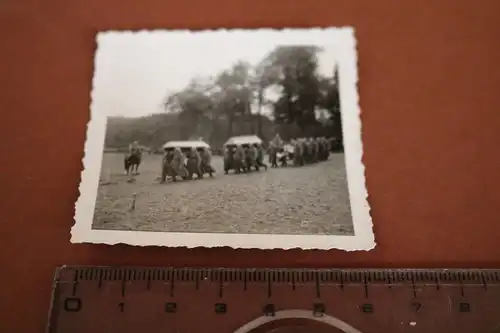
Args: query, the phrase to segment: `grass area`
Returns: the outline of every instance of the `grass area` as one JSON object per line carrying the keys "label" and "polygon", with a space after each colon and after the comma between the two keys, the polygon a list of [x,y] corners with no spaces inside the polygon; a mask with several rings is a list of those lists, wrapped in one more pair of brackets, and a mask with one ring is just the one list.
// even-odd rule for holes
{"label": "grass area", "polygon": [[[104,153],[101,176],[93,224],[94,229],[151,231],[170,232],[215,232],[238,233],[289,234],[322,234],[353,235],[353,231],[343,154],[332,154],[328,161],[297,168],[293,167],[274,169],[237,175],[233,174],[223,175],[223,158],[215,156],[212,163],[217,172],[214,178],[207,177],[201,180],[170,182],[160,185],[158,180],[161,170],[161,155],[145,155],[134,182],[129,184],[123,170],[123,154],[115,153]],[[136,197],[136,207],[134,211],[129,210],[134,193]]]}

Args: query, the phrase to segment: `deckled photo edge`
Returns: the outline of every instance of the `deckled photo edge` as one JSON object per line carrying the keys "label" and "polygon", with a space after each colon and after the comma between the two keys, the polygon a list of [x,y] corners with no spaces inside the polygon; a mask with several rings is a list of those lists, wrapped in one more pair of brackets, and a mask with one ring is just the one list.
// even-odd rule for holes
{"label": "deckled photo edge", "polygon": [[345,47],[340,47],[340,52],[348,53],[340,57],[339,75],[340,79],[339,85],[341,98],[340,101],[341,105],[342,129],[344,137],[344,150],[348,182],[348,186],[353,222],[356,236],[360,236],[366,244],[365,250],[370,250],[374,249],[376,245],[372,219],[368,199],[368,193],[366,185],[365,168],[363,161],[364,148],[362,140],[362,133],[361,110],[359,104],[359,97],[358,84],[359,80],[358,69],[359,64],[357,48],[357,41],[354,29],[348,29],[342,36],[342,43]]}
{"label": "deckled photo edge", "polygon": [[185,34],[223,31],[227,33],[242,31],[250,32],[269,31],[283,33],[294,32],[303,32],[309,35],[331,33],[333,43],[338,45],[338,61],[343,128],[345,143],[345,160],[355,236],[317,235],[289,235],[273,234],[267,235],[243,234],[202,233],[153,232],[129,231],[91,230],[96,201],[105,137],[107,117],[96,110],[93,104],[93,98],[96,75],[96,62],[99,52],[99,37],[112,33],[154,33],[158,30],[124,31],[100,31],[96,36],[97,47],[94,58],[94,72],[91,96],[90,119],[87,125],[87,133],[84,148],[83,167],[79,189],[80,195],[75,205],[74,225],[71,230],[71,243],[124,244],[136,246],[194,247],[218,247],[269,249],[335,249],[347,251],[372,250],[376,245],[369,205],[367,200],[368,194],[365,182],[365,168],[362,161],[363,151],[361,136],[361,123],[358,90],[358,60],[354,27],[334,27],[330,28],[297,29],[225,29],[198,31],[176,30]]}

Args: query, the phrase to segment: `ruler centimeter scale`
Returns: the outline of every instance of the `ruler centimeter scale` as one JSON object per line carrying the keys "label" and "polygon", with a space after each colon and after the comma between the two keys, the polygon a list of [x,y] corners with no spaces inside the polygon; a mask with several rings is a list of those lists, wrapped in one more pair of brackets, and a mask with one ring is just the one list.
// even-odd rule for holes
{"label": "ruler centimeter scale", "polygon": [[53,288],[53,296],[47,333],[90,333],[111,332],[180,333],[215,332],[222,333],[275,332],[312,332],[387,333],[399,332],[453,333],[487,333],[500,332],[500,270],[464,269],[239,269],[213,268],[144,268],[78,267],[65,266],[57,270]]}

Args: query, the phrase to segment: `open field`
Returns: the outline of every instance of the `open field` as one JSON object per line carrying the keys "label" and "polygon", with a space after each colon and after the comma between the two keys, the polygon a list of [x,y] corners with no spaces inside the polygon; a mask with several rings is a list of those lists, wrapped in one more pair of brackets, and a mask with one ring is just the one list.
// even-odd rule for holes
{"label": "open field", "polygon": [[[158,179],[161,169],[161,155],[145,155],[134,183],[128,183],[123,170],[123,154],[105,152],[101,172],[101,178],[94,216],[93,229],[100,229],[175,232],[213,232],[279,234],[320,234],[353,235],[353,231],[343,154],[332,154],[328,161],[297,168],[289,167],[236,175],[232,174],[224,175],[222,157],[214,156],[212,165],[218,172],[212,180],[207,176],[201,180],[170,182],[159,184]],[[134,192],[136,196],[136,208],[132,211],[128,211]]]}

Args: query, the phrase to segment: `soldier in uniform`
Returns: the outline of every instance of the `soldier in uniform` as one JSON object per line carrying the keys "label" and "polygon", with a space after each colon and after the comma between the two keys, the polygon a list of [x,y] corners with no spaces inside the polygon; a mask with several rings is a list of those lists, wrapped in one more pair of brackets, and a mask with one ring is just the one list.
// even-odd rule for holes
{"label": "soldier in uniform", "polygon": [[211,152],[209,148],[205,147],[202,152],[201,157],[201,172],[203,173],[207,173],[212,177],[213,177],[213,173],[215,173],[215,169],[213,168],[211,164],[212,156]]}
{"label": "soldier in uniform", "polygon": [[[128,174],[132,173],[138,174],[138,168],[141,162],[142,155],[142,151],[137,141],[135,141],[129,145],[129,151],[127,155],[125,156],[124,161],[125,174],[130,175]],[[134,171],[135,168],[135,173]]]}
{"label": "soldier in uniform", "polygon": [[328,158],[329,152],[328,147],[328,143],[325,137],[320,137],[321,155],[321,159],[322,161],[326,161]]}
{"label": "soldier in uniform", "polygon": [[245,159],[247,171],[250,171],[252,166],[254,167],[256,171],[259,171],[259,167],[256,160],[258,152],[255,146],[250,144],[246,150],[245,148]]}
{"label": "soldier in uniform", "polygon": [[310,157],[310,153],[309,146],[307,140],[308,139],[302,138],[299,140],[301,141],[301,145],[302,155],[304,163],[309,163]]}
{"label": "soldier in uniform", "polygon": [[273,142],[271,142],[269,148],[269,163],[271,164],[271,168],[278,168],[277,161],[277,157],[278,149],[275,143]]}
{"label": "soldier in uniform", "polygon": [[310,136],[307,140],[308,152],[308,162],[310,163],[314,163],[314,161],[315,153],[313,140]]}
{"label": "soldier in uniform", "polygon": [[303,164],[303,159],[302,146],[299,141],[300,140],[294,140],[293,139],[292,144],[294,148],[293,162],[294,166],[302,166]]}
{"label": "soldier in uniform", "polygon": [[331,145],[329,139],[325,138],[324,137],[325,153],[325,160],[329,160],[328,159],[331,152]]}
{"label": "soldier in uniform", "polygon": [[197,174],[197,179],[201,179],[203,176],[201,169],[201,159],[200,155],[196,149],[195,147],[192,147],[189,153],[187,161],[187,169],[189,176],[190,179],[192,179],[193,174]]}
{"label": "soldier in uniform", "polygon": [[161,183],[165,183],[167,175],[173,175],[171,162],[172,162],[174,155],[174,151],[169,150],[164,152],[162,162],[162,166]]}
{"label": "soldier in uniform", "polygon": [[240,145],[237,145],[233,156],[233,163],[234,167],[233,167],[236,172],[236,173],[240,173],[241,171],[246,172],[247,170],[246,160],[246,156],[244,148]]}
{"label": "soldier in uniform", "polygon": [[321,161],[321,155],[320,146],[320,142],[318,137],[315,137],[313,140],[314,150],[315,154],[314,155],[314,161],[316,162]]}
{"label": "soldier in uniform", "polygon": [[176,147],[178,148],[175,148],[171,164],[172,174],[172,178],[175,183],[177,176],[179,176],[183,178],[187,177],[187,171],[185,165],[185,157],[180,148]]}
{"label": "soldier in uniform", "polygon": [[228,174],[228,171],[232,168],[234,167],[234,151],[232,147],[226,146],[224,152],[224,168],[225,174]]}
{"label": "soldier in uniform", "polygon": [[267,164],[264,163],[264,149],[262,145],[263,144],[257,144],[255,145],[257,152],[257,157],[256,162],[259,167],[264,167],[267,172],[268,167]]}

